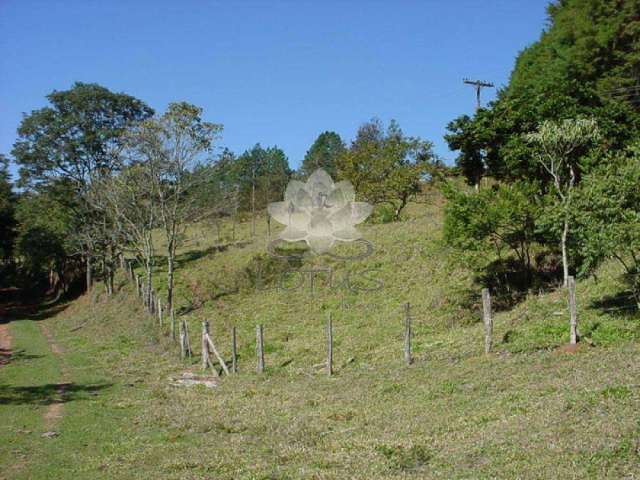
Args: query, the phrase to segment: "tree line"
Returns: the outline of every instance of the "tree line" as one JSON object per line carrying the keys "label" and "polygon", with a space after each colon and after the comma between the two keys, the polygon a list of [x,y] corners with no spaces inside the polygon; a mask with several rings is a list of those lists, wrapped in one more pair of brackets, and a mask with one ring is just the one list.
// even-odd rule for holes
{"label": "tree line", "polygon": [[480,282],[505,294],[516,296],[559,279],[566,285],[568,274],[589,275],[606,259],[614,258],[624,267],[631,292],[640,306],[640,221],[639,187],[636,182],[640,169],[639,143],[640,123],[640,5],[639,0],[564,0],[548,5],[548,26],[537,41],[519,54],[508,84],[499,90],[497,99],[471,117],[464,114],[449,123],[446,139],[451,149],[458,152],[457,169],[473,190],[451,182],[444,188],[449,201],[446,208],[445,237],[452,246],[465,252],[475,267]]}
{"label": "tree line", "polygon": [[256,218],[271,202],[280,201],[291,177],[304,178],[320,167],[336,178],[352,180],[363,199],[375,204],[398,220],[406,204],[418,192],[421,181],[437,163],[429,142],[406,136],[395,121],[386,127],[376,119],[364,123],[348,146],[336,132],[323,131],[309,149],[298,171],[293,170],[284,151],[277,146],[267,147],[257,144],[239,155],[219,146],[223,125],[205,120],[203,109],[185,102],[171,103],[164,113],[157,113],[140,99],[95,84],[75,83],[69,90],[53,92],[47,96],[48,105],[23,117],[11,155],[21,172],[16,191],[8,180],[8,158],[3,156],[0,172],[0,241],[3,285],[18,284],[63,292],[81,281],[89,290],[97,275],[104,281],[108,294],[113,292],[114,271],[124,257],[137,259],[149,288],[158,261],[166,262],[167,307],[171,309],[177,253],[189,225],[200,222],[218,225],[222,219],[250,219],[254,236]]}

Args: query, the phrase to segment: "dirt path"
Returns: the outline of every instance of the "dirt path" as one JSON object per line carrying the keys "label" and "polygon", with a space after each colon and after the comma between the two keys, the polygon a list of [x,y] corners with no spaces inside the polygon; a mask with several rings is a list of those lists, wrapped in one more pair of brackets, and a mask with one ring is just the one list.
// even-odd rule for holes
{"label": "dirt path", "polygon": [[56,391],[56,398],[47,407],[44,417],[45,428],[49,430],[54,427],[57,422],[63,415],[64,399],[65,391],[70,381],[70,376],[62,357],[64,352],[62,348],[56,343],[52,335],[45,322],[40,322],[39,326],[42,333],[45,337],[53,354],[56,356],[59,362],[62,376],[61,382],[58,385]]}

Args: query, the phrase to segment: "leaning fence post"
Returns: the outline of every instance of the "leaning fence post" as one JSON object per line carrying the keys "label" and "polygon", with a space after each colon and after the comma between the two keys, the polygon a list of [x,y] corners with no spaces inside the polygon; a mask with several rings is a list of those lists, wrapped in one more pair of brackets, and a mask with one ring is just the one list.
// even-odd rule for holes
{"label": "leaning fence post", "polygon": [[209,332],[209,322],[205,320],[202,323],[202,339],[201,343],[202,357],[202,369],[205,371],[209,363],[209,346],[207,341],[207,337]]}
{"label": "leaning fence post", "polygon": [[327,323],[326,327],[327,341],[327,361],[326,370],[328,375],[331,376],[333,373],[333,342],[332,319],[332,315],[331,311],[327,311]]}
{"label": "leaning fence post", "polygon": [[411,338],[412,334],[411,327],[410,304],[408,301],[405,305],[404,328],[404,360],[407,365],[409,365],[412,363],[411,348]]}
{"label": "leaning fence post", "polygon": [[576,344],[578,340],[577,325],[577,313],[576,290],[576,285],[574,276],[568,276],[568,301],[570,313],[570,344]]}
{"label": "leaning fence post", "polygon": [[483,311],[483,316],[485,339],[485,353],[490,353],[492,346],[492,337],[493,325],[492,314],[491,297],[490,292],[488,288],[484,288],[482,291]]}
{"label": "leaning fence post", "polygon": [[237,365],[237,337],[236,326],[231,327],[232,353],[232,372],[236,374],[238,370]]}
{"label": "leaning fence post", "polygon": [[263,330],[263,326],[260,324],[256,326],[256,343],[257,365],[257,373],[263,373],[264,369],[264,353]]}

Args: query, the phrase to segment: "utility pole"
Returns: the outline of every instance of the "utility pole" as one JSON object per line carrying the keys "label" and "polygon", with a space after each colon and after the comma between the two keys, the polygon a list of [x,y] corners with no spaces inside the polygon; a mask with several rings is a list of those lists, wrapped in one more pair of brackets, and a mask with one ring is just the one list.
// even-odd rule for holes
{"label": "utility pole", "polygon": [[475,86],[476,90],[477,106],[477,110],[481,109],[481,104],[480,93],[482,88],[486,87],[491,88],[489,87],[494,87],[494,84],[490,82],[477,80],[470,80],[464,77],[463,83]]}

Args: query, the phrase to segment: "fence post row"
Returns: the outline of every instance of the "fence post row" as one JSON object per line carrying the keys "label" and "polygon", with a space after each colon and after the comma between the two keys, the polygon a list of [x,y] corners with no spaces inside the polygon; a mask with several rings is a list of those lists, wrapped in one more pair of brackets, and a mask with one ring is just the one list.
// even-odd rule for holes
{"label": "fence post row", "polygon": [[263,373],[264,369],[264,353],[263,330],[263,326],[260,324],[256,326],[256,343],[257,365],[257,373]]}
{"label": "fence post row", "polygon": [[404,326],[404,360],[407,365],[410,365],[412,362],[411,347],[411,339],[412,335],[411,324],[410,308],[410,304],[408,301],[405,305]]}
{"label": "fence post row", "polygon": [[568,280],[568,301],[570,313],[570,344],[576,345],[578,340],[577,323],[577,312],[576,289],[575,277],[569,275]]}
{"label": "fence post row", "polygon": [[487,354],[491,352],[492,346],[492,341],[493,323],[492,314],[491,297],[489,289],[486,288],[482,290],[483,316],[485,339],[485,353]]}

